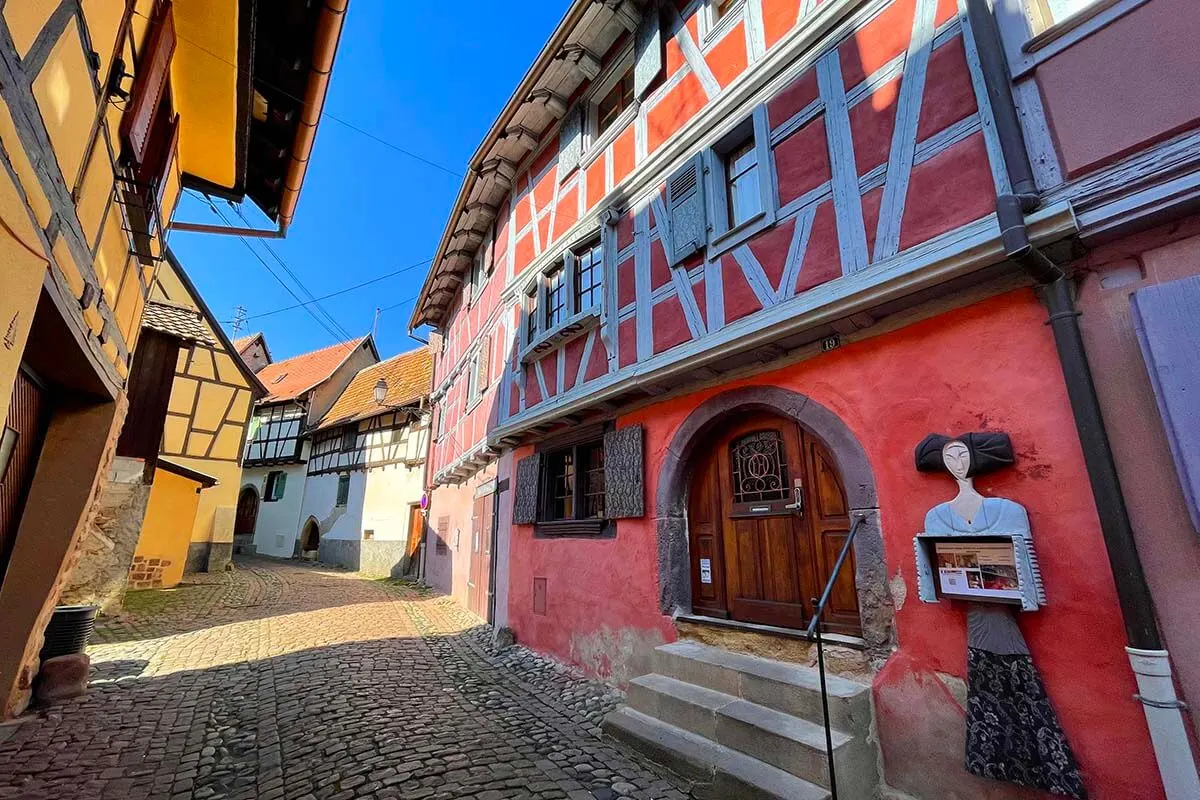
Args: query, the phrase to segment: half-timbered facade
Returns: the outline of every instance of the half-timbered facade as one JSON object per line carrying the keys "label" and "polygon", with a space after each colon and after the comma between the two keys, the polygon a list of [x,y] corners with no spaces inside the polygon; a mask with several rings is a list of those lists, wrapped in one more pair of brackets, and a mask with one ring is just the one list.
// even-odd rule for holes
{"label": "half-timbered facade", "polygon": [[[0,463],[0,627],[0,718],[24,709],[36,671],[43,630],[93,524],[112,540],[115,521],[141,517],[152,474],[145,463],[116,454],[146,304],[167,248],[167,233],[182,225],[174,215],[184,187],[236,201],[253,200],[283,233],[292,219],[309,159],[346,3],[338,0],[317,6],[291,0],[91,0],[0,3],[0,337],[0,417],[21,441],[14,470]],[[136,542],[137,524],[120,531],[121,549]],[[166,361],[163,382],[169,383],[174,370]],[[156,451],[152,436],[144,451]]]}
{"label": "half-timbered facade", "polygon": [[314,552],[321,562],[335,564],[373,576],[399,576],[416,567],[424,530],[424,513],[419,503],[423,494],[430,419],[428,399],[433,359],[425,346],[362,369],[314,429],[301,510],[301,552]]}
{"label": "half-timbered facade", "polygon": [[[987,3],[980,0],[678,0],[575,2],[475,154],[411,322],[435,328],[431,526],[455,578],[444,587],[468,603],[461,581],[475,545],[475,499],[485,496],[496,513],[493,623],[511,627],[520,641],[623,683],[668,664],[653,648],[681,637],[809,663],[808,646],[786,644],[810,623],[826,586],[831,592],[818,624],[846,650],[841,670],[871,685],[883,781],[921,797],[1006,797],[1012,786],[971,776],[962,766],[963,610],[917,602],[912,541],[943,488],[912,469],[912,449],[929,431],[1005,430],[1019,450],[1016,468],[986,488],[1028,506],[1051,600],[1025,623],[1031,650],[1090,789],[1098,795],[1160,797],[1175,758],[1152,748],[1147,726],[1157,707],[1130,699],[1149,667],[1126,661],[1123,644],[1158,653],[1154,637],[1135,635],[1148,603],[1128,532],[1103,485],[1107,443],[1097,441],[1070,283],[1076,249],[1182,212],[1190,195],[1196,114],[1138,97],[1142,118],[1131,129],[1117,100],[1105,101],[1103,133],[1088,122],[1093,93],[1111,97],[1082,65],[1103,66],[1099,39],[1124,54],[1137,34],[1174,26],[1164,68],[1179,97],[1188,97],[1183,39],[1199,17],[1171,0]],[[615,724],[634,740],[669,735],[634,713]],[[653,674],[637,692],[670,693],[674,684]],[[850,530],[858,531],[846,566],[835,569]],[[1153,57],[1132,71],[1149,83]]]}
{"label": "half-timbered facade", "polygon": [[301,511],[315,429],[359,371],[380,360],[373,339],[367,336],[268,364],[255,374],[269,392],[256,406],[244,443],[243,468],[236,540],[240,548],[266,555],[289,558],[302,552],[303,544]]}

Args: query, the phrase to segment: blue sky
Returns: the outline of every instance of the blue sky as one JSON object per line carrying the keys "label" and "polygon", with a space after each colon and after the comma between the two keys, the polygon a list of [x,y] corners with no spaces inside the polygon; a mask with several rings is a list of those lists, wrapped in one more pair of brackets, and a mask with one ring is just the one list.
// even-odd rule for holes
{"label": "blue sky", "polygon": [[[568,7],[570,0],[525,0],[519,7],[487,0],[423,3],[392,0],[351,0],[325,111],[459,174]],[[327,117],[321,125],[294,222],[287,239],[269,244],[316,297],[432,257],[462,179],[413,160]],[[240,303],[250,317],[297,303],[237,237],[175,232],[169,242],[217,317],[227,323]],[[423,265],[389,279],[320,303],[340,325],[356,336],[370,331],[376,307],[394,306],[381,315],[377,340],[383,358],[418,345],[406,335],[413,302],[429,267]],[[336,339],[301,308],[247,321],[248,331],[263,330],[277,360],[333,343]],[[222,224],[205,202],[186,194],[175,219]],[[255,226],[271,226],[250,200],[242,211]],[[249,241],[284,280],[290,280],[260,242]],[[234,224],[243,224],[222,201],[214,201]]]}

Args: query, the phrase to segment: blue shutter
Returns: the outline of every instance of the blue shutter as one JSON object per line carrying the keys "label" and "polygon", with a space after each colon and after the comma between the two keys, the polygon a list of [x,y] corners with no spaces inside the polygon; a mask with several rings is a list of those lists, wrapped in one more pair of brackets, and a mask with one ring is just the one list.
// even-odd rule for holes
{"label": "blue shutter", "polygon": [[697,154],[689,160],[668,179],[666,187],[666,206],[669,234],[665,242],[666,255],[671,266],[676,266],[702,248],[707,241],[707,225],[703,184],[703,166],[701,154]]}
{"label": "blue shutter", "polygon": [[1194,528],[1200,532],[1200,406],[1200,275],[1144,288],[1134,293],[1131,301],[1134,324]]}

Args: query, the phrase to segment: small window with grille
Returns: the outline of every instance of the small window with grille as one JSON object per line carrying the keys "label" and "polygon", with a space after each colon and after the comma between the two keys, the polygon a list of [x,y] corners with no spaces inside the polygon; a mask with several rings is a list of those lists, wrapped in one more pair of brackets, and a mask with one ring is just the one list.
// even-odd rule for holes
{"label": "small window with grille", "polygon": [[762,511],[775,504],[788,501],[791,488],[789,481],[789,467],[783,438],[778,430],[764,430],[748,434],[731,443],[729,455],[734,506],[735,510]]}

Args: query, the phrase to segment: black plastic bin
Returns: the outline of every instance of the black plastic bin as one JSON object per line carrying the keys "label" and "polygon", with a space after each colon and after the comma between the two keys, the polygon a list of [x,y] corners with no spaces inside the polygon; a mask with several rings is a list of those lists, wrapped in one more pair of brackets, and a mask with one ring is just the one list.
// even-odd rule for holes
{"label": "black plastic bin", "polygon": [[90,605],[69,605],[56,607],[45,632],[45,640],[40,655],[41,662],[58,656],[84,653],[94,629],[98,606]]}

